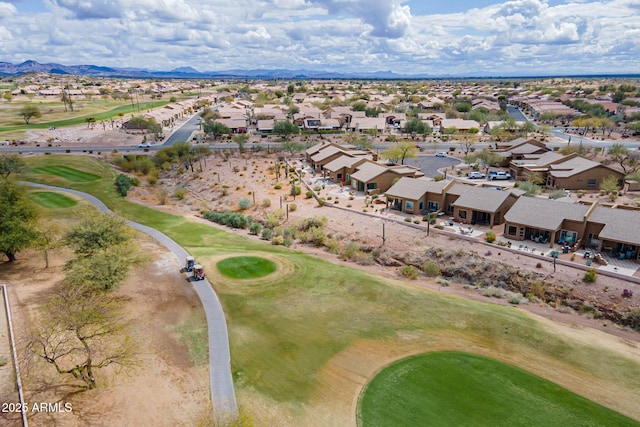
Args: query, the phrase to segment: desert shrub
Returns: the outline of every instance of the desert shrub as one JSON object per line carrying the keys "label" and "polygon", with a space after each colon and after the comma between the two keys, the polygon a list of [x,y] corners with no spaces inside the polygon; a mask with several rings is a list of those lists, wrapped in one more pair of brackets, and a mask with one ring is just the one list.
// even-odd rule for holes
{"label": "desert shrub", "polygon": [[238,205],[239,209],[241,210],[245,210],[251,207],[252,203],[251,199],[250,199],[247,197],[243,197],[239,200]]}
{"label": "desert shrub", "polygon": [[505,294],[504,289],[491,286],[484,289],[482,293],[486,297],[504,298]]}
{"label": "desert shrub", "polygon": [[305,194],[305,195],[307,199],[313,197],[313,192],[311,191],[307,191]]}
{"label": "desert shrub", "polygon": [[590,269],[585,272],[583,277],[583,281],[588,282],[595,282],[597,279],[597,273],[595,269]]}
{"label": "desert shrub", "polygon": [[224,225],[234,228],[247,228],[249,224],[249,219],[240,213],[236,212],[221,212],[209,211],[202,214],[204,218],[213,222]]}
{"label": "desert shrub", "polygon": [[313,191],[317,192],[321,191],[322,187],[320,185],[316,185],[313,187]]}
{"label": "desert shrub", "polygon": [[437,284],[441,286],[446,287],[450,286],[450,282],[447,280],[443,278],[438,278],[436,281]]}
{"label": "desert shrub", "polygon": [[296,196],[301,194],[301,187],[293,185],[291,187],[290,193],[292,196]]}
{"label": "desert shrub", "polygon": [[437,182],[444,180],[444,176],[442,175],[438,175],[434,177],[434,181]]}
{"label": "desert shrub", "polygon": [[521,299],[517,296],[516,295],[512,295],[509,299],[509,303],[512,304],[516,305],[520,304]]}
{"label": "desert shrub", "polygon": [[267,208],[271,206],[271,200],[267,198],[264,198],[262,202],[262,206],[263,208]]}
{"label": "desert shrub", "polygon": [[280,224],[280,219],[274,214],[268,214],[265,219],[265,227],[270,228],[274,228]]}
{"label": "desert shrub", "polygon": [[297,209],[297,205],[295,203],[291,203],[287,206],[289,207],[289,211],[292,212],[296,211]]}
{"label": "desert shrub", "polygon": [[341,258],[345,260],[351,260],[356,256],[360,249],[359,248],[358,244],[355,242],[348,242],[342,249]]}
{"label": "desert shrub", "polygon": [[119,194],[124,197],[128,194],[128,191],[133,184],[132,184],[131,180],[128,176],[123,174],[119,174],[116,178],[115,182],[116,188]]}
{"label": "desert shrub", "polygon": [[174,197],[175,197],[180,200],[183,200],[188,192],[188,190],[187,189],[183,187],[179,187],[174,190]]}
{"label": "desert shrub", "polygon": [[154,170],[148,175],[147,179],[147,183],[152,186],[156,184],[158,182],[159,176],[159,172],[158,170]]}
{"label": "desert shrub", "polygon": [[496,239],[496,235],[495,233],[491,231],[487,231],[485,234],[485,240],[489,243],[493,243]]}
{"label": "desert shrub", "polygon": [[425,275],[429,277],[433,277],[440,276],[441,273],[438,264],[435,263],[431,261],[425,261],[422,266],[422,270]]}
{"label": "desert shrub", "polygon": [[355,254],[353,261],[357,263],[359,265],[367,266],[369,265],[373,265],[375,262],[373,255],[369,253],[365,253],[361,251],[360,251]]}
{"label": "desert shrub", "polygon": [[275,184],[277,185],[274,185],[274,189],[278,190],[282,188],[283,187],[279,184]]}
{"label": "desert shrub", "polygon": [[407,217],[405,217],[404,220],[406,222],[411,222],[411,218]]}
{"label": "desert shrub", "polygon": [[262,231],[261,238],[265,240],[271,240],[271,239],[273,236],[273,230],[269,228],[264,228]]}
{"label": "desert shrub", "polygon": [[305,231],[309,230],[313,228],[322,228],[326,225],[327,221],[326,217],[313,217],[309,218],[305,218],[300,221],[296,224],[298,230]]}
{"label": "desert shrub", "polygon": [[406,278],[413,280],[417,279],[418,275],[418,271],[417,268],[411,265],[406,265],[402,267],[401,271],[401,275]]}
{"label": "desert shrub", "polygon": [[556,199],[560,198],[565,197],[566,193],[565,190],[556,190],[551,192],[550,192],[548,196],[549,199]]}
{"label": "desert shrub", "polygon": [[640,331],[640,312],[636,309],[632,309],[632,310],[625,314],[623,318],[623,324],[632,328],[637,331]]}
{"label": "desert shrub", "polygon": [[284,246],[285,244],[285,240],[284,236],[275,236],[271,239],[271,243],[274,245],[280,245]]}
{"label": "desert shrub", "polygon": [[257,222],[253,222],[249,227],[249,230],[250,234],[255,235],[259,235],[262,230],[262,226],[261,224]]}
{"label": "desert shrub", "polygon": [[325,202],[325,199],[324,198],[321,198],[317,199],[317,201],[319,206],[324,206]]}
{"label": "desert shrub", "polygon": [[414,222],[412,223],[416,224],[420,224],[420,220],[416,219],[412,221]]}
{"label": "desert shrub", "polygon": [[341,243],[337,240],[333,238],[325,238],[325,242],[324,244],[327,249],[329,253],[336,254],[340,253],[341,245]]}

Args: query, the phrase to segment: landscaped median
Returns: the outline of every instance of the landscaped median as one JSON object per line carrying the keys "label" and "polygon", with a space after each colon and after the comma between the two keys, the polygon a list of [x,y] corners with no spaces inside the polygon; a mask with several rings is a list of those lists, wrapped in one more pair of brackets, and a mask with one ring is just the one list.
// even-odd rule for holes
{"label": "landscaped median", "polygon": [[[129,202],[115,193],[113,170],[95,159],[54,155],[28,158],[30,167],[61,165],[101,176],[96,181],[72,182],[58,176],[45,174],[31,175],[33,179],[92,193],[125,217],[161,230],[202,261],[223,305],[228,324],[233,373],[239,402],[254,420],[273,425],[347,425],[355,419],[357,397],[361,389],[384,367],[409,355],[438,350],[461,350],[499,359],[640,420],[640,378],[636,375],[640,367],[640,355],[633,351],[614,351],[620,344],[616,339],[583,340],[569,328],[558,326],[559,334],[517,309],[472,301],[431,292],[404,282],[392,282],[361,271],[330,263],[287,248],[225,232],[206,224],[193,222]],[[225,259],[250,260],[254,257],[273,262],[277,267],[272,273],[268,262],[259,268],[225,273]],[[522,419],[534,419],[536,415],[534,407],[509,403],[511,410]],[[481,407],[484,395],[468,396],[470,406]],[[487,386],[487,392],[499,386],[497,381]],[[508,379],[517,377],[506,369]],[[453,390],[453,380],[444,384]],[[222,265],[222,272],[213,274]]]}

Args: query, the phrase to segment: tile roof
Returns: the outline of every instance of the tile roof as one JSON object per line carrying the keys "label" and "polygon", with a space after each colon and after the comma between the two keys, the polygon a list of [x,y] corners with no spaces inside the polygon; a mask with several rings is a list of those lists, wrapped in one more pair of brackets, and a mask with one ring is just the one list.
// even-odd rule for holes
{"label": "tile roof", "polygon": [[427,193],[441,193],[447,181],[442,181],[436,182],[426,178],[421,178],[401,177],[390,189],[385,192],[385,195],[402,199],[417,200],[424,196]]}
{"label": "tile roof", "polygon": [[468,187],[453,204],[454,206],[467,208],[485,212],[494,212],[499,209],[502,204],[509,198],[514,197],[512,193],[508,191],[501,191],[494,189],[480,187],[468,186]]}
{"label": "tile roof", "polygon": [[627,243],[635,245],[640,245],[640,211],[624,209],[608,208],[600,206],[596,206],[587,221],[596,223],[605,224],[604,228],[600,232],[598,238],[601,240],[608,240]]}
{"label": "tile roof", "polygon": [[380,175],[388,170],[388,167],[381,165],[381,164],[369,161],[370,162],[366,162],[358,167],[356,172],[351,175],[352,178],[357,180],[361,182],[368,182],[372,179]]}
{"label": "tile roof", "polygon": [[589,211],[589,206],[577,204],[570,204],[556,201],[551,199],[538,197],[525,197],[519,198],[504,216],[506,222],[526,225],[532,228],[548,230],[559,230],[562,224],[565,219],[582,222],[584,219],[584,215]]}

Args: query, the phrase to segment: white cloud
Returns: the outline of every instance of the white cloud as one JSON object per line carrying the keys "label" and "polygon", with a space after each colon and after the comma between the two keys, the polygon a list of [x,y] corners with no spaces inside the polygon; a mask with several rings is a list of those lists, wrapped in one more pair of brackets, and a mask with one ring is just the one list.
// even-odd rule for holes
{"label": "white cloud", "polygon": [[0,19],[6,19],[11,17],[17,14],[17,10],[15,6],[12,4],[4,2],[0,2]]}
{"label": "white cloud", "polygon": [[[515,71],[526,66],[527,71],[575,73],[596,67],[605,67],[599,71],[639,72],[640,67],[638,35],[640,31],[640,0],[575,1],[551,7],[545,0],[513,0],[454,14],[414,15],[404,0],[43,0],[47,9],[39,13],[23,13],[10,3],[0,2],[0,50],[4,59],[14,62],[25,59],[72,64],[82,62],[110,66],[126,66],[166,69],[190,65],[201,70],[232,68],[309,68],[343,71],[373,71],[390,69],[399,73],[454,73],[464,70]],[[616,62],[601,59],[608,56]]]}

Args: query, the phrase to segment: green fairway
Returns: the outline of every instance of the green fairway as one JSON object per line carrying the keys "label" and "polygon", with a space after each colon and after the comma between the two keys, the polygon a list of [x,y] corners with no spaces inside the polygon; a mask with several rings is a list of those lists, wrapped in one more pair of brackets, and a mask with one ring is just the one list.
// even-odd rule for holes
{"label": "green fairway", "polygon": [[387,367],[374,378],[364,391],[359,404],[359,424],[364,427],[385,426],[460,426],[465,425],[488,426],[506,425],[517,426],[538,426],[542,425],[561,426],[638,426],[637,422],[577,395],[552,383],[513,366],[486,357],[458,352],[434,352],[406,358]]}
{"label": "green fairway", "polygon": [[[400,355],[424,352],[436,348],[462,348],[470,352],[493,352],[514,361],[513,365],[526,364],[529,370],[566,386],[569,382],[577,392],[591,398],[601,398],[615,392],[619,398],[608,401],[608,405],[635,415],[640,393],[640,366],[636,360],[599,346],[592,346],[556,334],[531,317],[514,308],[478,302],[431,292],[409,285],[400,285],[355,269],[329,263],[318,258],[263,241],[250,239],[131,202],[117,195],[113,183],[115,171],[95,158],[67,155],[26,157],[29,167],[43,172],[22,177],[29,180],[67,187],[93,194],[113,210],[124,217],[161,230],[189,251],[212,273],[225,256],[262,258],[274,261],[278,268],[272,274],[246,283],[261,282],[258,286],[236,286],[232,279],[211,281],[223,305],[227,320],[236,390],[240,402],[257,403],[256,408],[265,407],[291,422],[272,425],[349,425],[355,418],[354,407],[342,403],[351,402],[358,393],[359,381],[363,384],[389,360],[394,360]],[[101,178],[93,181],[73,182],[61,178],[52,167],[61,165],[80,171],[96,173]],[[339,383],[340,375],[334,375],[335,360],[342,361],[354,371],[348,383]],[[334,414],[339,421],[315,419],[303,423],[311,408],[318,408],[314,415]],[[265,414],[256,409],[256,419]],[[371,355],[368,361],[362,361],[363,355]],[[570,371],[568,376],[556,374]]]}
{"label": "green fairway", "polygon": [[48,208],[68,208],[77,205],[76,201],[62,194],[51,192],[34,192],[29,194],[29,197],[38,204],[43,207]]}
{"label": "green fairway", "polygon": [[38,174],[48,174],[58,176],[72,182],[83,182],[92,181],[100,179],[100,176],[90,173],[85,172],[65,166],[59,165],[54,166],[50,166],[38,167],[32,169],[32,172]]}
{"label": "green fairway", "polygon": [[217,267],[221,274],[228,277],[236,279],[246,279],[262,277],[272,273],[276,270],[276,265],[271,261],[260,257],[242,256],[228,258],[217,263]]}

